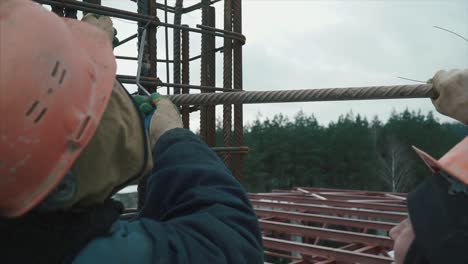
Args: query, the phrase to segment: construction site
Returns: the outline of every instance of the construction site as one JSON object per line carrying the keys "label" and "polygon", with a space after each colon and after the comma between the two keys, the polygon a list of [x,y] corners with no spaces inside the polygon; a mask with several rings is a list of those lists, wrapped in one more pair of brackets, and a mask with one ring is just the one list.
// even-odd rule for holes
{"label": "construction site", "polygon": [[[245,157],[249,154],[249,147],[244,144],[243,104],[264,104],[269,103],[385,99],[414,98],[430,98],[432,94],[431,84],[341,88],[333,88],[273,91],[245,91],[243,83],[243,48],[248,42],[248,37],[242,33],[242,0],[206,0],[190,5],[181,0],[175,1],[175,5],[168,5],[167,1],[143,0],[133,1],[139,12],[131,12],[86,1],[62,0],[35,0],[40,4],[60,7],[104,15],[136,23],[134,35],[119,36],[118,47],[134,39],[138,40],[138,57],[115,55],[116,59],[136,61],[138,65],[137,74],[118,74],[117,79],[124,84],[137,85],[137,93],[144,95],[163,90],[180,109],[184,126],[189,129],[194,125],[191,117],[195,112],[199,117],[199,135],[222,159],[238,180],[242,183]],[[276,189],[269,193],[250,193],[249,197],[257,215],[262,229],[265,263],[282,263],[299,264],[318,263],[322,264],[343,263],[393,263],[393,242],[387,232],[407,217],[406,193],[316,188],[298,186],[290,190]],[[222,119],[223,145],[216,145],[216,112],[216,105],[222,105]],[[199,23],[195,25],[182,24],[184,16],[190,13],[199,15]],[[201,40],[199,54],[190,54],[190,46],[194,39]],[[221,58],[223,73],[216,77],[216,66]],[[165,50],[158,49],[158,41],[166,41]],[[216,17],[216,8],[222,8],[224,17]],[[198,62],[200,71],[191,71],[190,66]],[[215,28],[216,20],[223,21],[224,28]],[[216,87],[216,78],[222,79],[223,87]],[[139,197],[144,196],[144,186],[139,186]],[[137,208],[126,208],[128,214],[136,213]],[[223,43],[221,47],[216,46],[216,39],[221,39]],[[174,43],[169,50],[168,38]],[[194,84],[193,79],[200,80],[200,84]],[[165,37],[157,39],[157,32]],[[174,21],[168,20],[169,13]]]}

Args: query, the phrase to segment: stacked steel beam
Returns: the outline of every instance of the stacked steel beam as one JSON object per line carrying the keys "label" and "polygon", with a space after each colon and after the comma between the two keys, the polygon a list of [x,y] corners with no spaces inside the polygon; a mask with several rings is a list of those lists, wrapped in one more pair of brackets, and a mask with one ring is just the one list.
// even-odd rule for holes
{"label": "stacked steel beam", "polygon": [[292,190],[276,190],[272,193],[264,193],[250,194],[249,197],[259,218],[265,251],[265,261],[277,263],[386,263],[393,263],[391,252],[394,243],[388,236],[388,231],[399,222],[407,217],[406,200],[406,194],[349,190],[310,188],[303,187]]}

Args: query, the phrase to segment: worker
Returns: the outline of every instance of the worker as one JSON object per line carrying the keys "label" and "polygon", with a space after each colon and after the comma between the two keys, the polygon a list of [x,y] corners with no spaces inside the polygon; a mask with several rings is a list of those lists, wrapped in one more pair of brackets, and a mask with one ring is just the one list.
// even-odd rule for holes
{"label": "worker", "polygon": [[[157,110],[145,117],[121,84],[115,81],[116,65],[111,43],[113,34],[81,21],[60,18],[30,0],[1,0],[0,6],[0,111],[3,115],[0,125],[0,232],[3,238],[0,260],[1,264],[48,263],[248,263],[263,263],[263,252],[258,221],[245,191],[213,151],[189,130],[182,129],[181,119],[175,107],[169,100],[155,94],[152,98]],[[147,173],[151,174],[148,180],[146,202],[136,218],[129,221],[121,220],[122,204],[109,198],[117,191]],[[96,15],[94,20],[103,28],[112,28],[110,18]]]}
{"label": "worker", "polygon": [[[465,138],[445,154],[441,159],[437,160],[426,153],[416,148],[414,149],[430,169],[432,174],[427,179],[408,195],[407,201],[408,205],[409,217],[390,231],[390,235],[395,242],[394,246],[395,260],[397,264],[443,264],[447,263],[456,264],[468,264],[468,137]],[[439,71],[432,80],[433,86],[436,93],[433,103],[438,111],[456,119],[468,126],[468,69],[465,70]]]}

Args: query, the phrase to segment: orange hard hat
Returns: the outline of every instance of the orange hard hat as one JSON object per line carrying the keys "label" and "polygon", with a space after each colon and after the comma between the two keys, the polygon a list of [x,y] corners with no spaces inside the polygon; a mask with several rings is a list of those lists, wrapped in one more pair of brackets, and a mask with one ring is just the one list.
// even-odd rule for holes
{"label": "orange hard hat", "polygon": [[465,138],[444,155],[441,159],[437,160],[432,157],[425,152],[413,146],[417,153],[423,160],[430,169],[434,172],[441,170],[447,173],[456,178],[462,182],[468,185],[468,137]]}
{"label": "orange hard hat", "polygon": [[22,215],[40,202],[58,185],[80,153],[91,139],[104,112],[111,94],[116,67],[111,44],[106,35],[97,28],[79,21],[60,18],[30,0],[1,0],[0,6],[0,111],[2,115],[0,125],[0,216],[13,217]]}

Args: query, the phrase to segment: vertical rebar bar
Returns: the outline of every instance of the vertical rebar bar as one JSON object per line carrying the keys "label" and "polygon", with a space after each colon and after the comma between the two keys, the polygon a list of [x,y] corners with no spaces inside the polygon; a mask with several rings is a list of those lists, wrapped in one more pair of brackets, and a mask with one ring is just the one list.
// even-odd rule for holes
{"label": "vertical rebar bar", "polygon": [[[232,89],[232,40],[224,37],[223,69],[223,88]],[[224,147],[230,147],[232,143],[231,141],[232,125],[232,108],[231,104],[224,104],[223,107],[223,143]],[[232,4],[231,0],[225,0],[224,7],[224,30],[228,31],[232,31]],[[231,169],[231,156],[229,152],[225,152],[223,158],[225,163],[227,167]]]}
{"label": "vertical rebar bar", "polygon": [[[181,84],[181,66],[180,62],[181,50],[181,33],[180,29],[173,29],[173,61],[174,59],[173,68],[173,80],[175,84]],[[174,20],[174,25],[179,25],[181,24],[183,8],[183,0],[177,0],[175,5]],[[180,94],[180,88],[174,88],[174,94]]]}
{"label": "vertical rebar bar", "polygon": [[[157,76],[157,29],[158,28],[150,26],[152,27],[148,27],[147,31],[148,48],[149,48],[148,52],[149,60],[149,68],[148,77],[152,77],[156,78]],[[156,0],[150,0],[148,4],[149,6],[149,14],[150,16],[154,16],[156,17],[157,8],[156,7]],[[151,93],[156,92],[157,85],[148,85],[144,87]]]}
{"label": "vertical rebar bar", "polygon": [[[185,84],[189,84],[190,74],[190,58],[189,47],[190,49],[189,31],[184,30],[183,32],[182,30],[182,52],[181,50],[182,56],[182,83]],[[190,108],[188,105],[184,105],[183,107],[182,105],[182,120],[184,128],[189,129],[190,127],[190,117],[189,119],[190,112]],[[187,88],[183,88],[182,91],[183,94],[187,94],[189,93],[189,89]],[[188,25],[184,25],[187,26],[188,28]]]}
{"label": "vertical rebar bar", "polygon": [[[242,50],[242,43],[236,40],[234,50],[234,89],[243,90],[243,73]],[[235,104],[234,107],[234,136],[235,146],[243,146],[243,104]],[[238,33],[242,33],[242,0],[233,0],[233,30]],[[242,154],[237,154],[235,159],[234,174],[238,180],[241,180],[243,176],[243,158]]]}
{"label": "vertical rebar bar", "polygon": [[[215,36],[209,35],[207,38],[207,48],[208,52],[207,57],[208,58],[207,65],[207,82],[209,86],[214,87],[216,86],[216,67]],[[207,112],[207,124],[206,133],[207,143],[210,147],[214,147],[216,144],[216,117],[215,106],[208,106],[206,110]],[[216,20],[215,11],[215,7],[208,7],[208,26],[215,27]],[[213,91],[207,91],[210,92],[215,92]]]}
{"label": "vertical rebar bar", "polygon": [[[208,86],[207,70],[208,72],[208,48],[207,46],[208,38],[207,34],[202,33],[201,38],[201,73],[200,78],[201,86]],[[207,137],[207,107],[203,105],[200,109],[200,136],[206,143]],[[202,25],[208,25],[209,0],[202,0]],[[206,90],[201,90],[201,94],[207,92]]]}
{"label": "vertical rebar bar", "polygon": [[[165,44],[166,66],[166,83],[170,83],[170,79],[169,66],[169,46],[168,27],[165,27]],[[167,1],[167,0],[164,0],[164,11],[165,23],[168,23],[168,13],[167,6],[168,8]],[[167,86],[167,95],[171,94],[170,93],[170,88],[171,87]]]}

